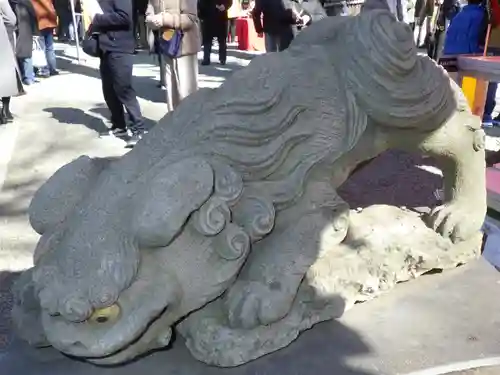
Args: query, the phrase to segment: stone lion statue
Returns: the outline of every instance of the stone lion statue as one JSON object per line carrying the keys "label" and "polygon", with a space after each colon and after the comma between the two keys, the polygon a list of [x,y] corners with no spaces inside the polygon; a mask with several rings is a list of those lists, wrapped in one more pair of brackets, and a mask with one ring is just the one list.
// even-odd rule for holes
{"label": "stone lion statue", "polygon": [[[196,358],[220,366],[236,366],[290,344],[299,332],[322,320],[338,317],[357,301],[365,301],[392,287],[396,282],[410,279],[435,267],[448,268],[464,262],[477,254],[478,233],[486,212],[483,136],[479,119],[471,114],[459,89],[433,61],[417,54],[409,27],[396,21],[387,10],[373,9],[354,17],[328,18],[302,32],[287,51],[256,57],[247,68],[235,73],[218,89],[203,89],[187,98],[173,113],[169,113],[130,153],[115,161],[83,156],[60,169],[35,193],[30,209],[30,224],[41,236],[34,254],[34,267],[24,272],[16,282],[13,317],[20,335],[35,346],[52,346],[63,352],[102,365],[124,363],[148,351],[168,346],[175,326]],[[335,191],[358,164],[392,148],[431,154],[443,169],[446,201],[426,218],[396,207],[374,206],[360,212],[351,210]]]}

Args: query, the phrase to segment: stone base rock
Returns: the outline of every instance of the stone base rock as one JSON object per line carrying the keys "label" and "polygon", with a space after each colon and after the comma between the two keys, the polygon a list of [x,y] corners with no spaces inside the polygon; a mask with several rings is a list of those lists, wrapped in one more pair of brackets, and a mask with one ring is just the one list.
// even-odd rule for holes
{"label": "stone base rock", "polygon": [[420,214],[405,209],[391,206],[377,205],[358,211],[351,211],[351,224],[347,238],[341,245],[333,249],[316,261],[305,277],[289,314],[279,321],[270,325],[258,327],[252,330],[234,329],[229,326],[222,299],[217,300],[189,316],[178,325],[178,330],[186,340],[186,345],[196,358],[209,364],[224,367],[237,366],[285,347],[295,340],[301,331],[311,328],[314,324],[339,317],[358,302],[367,301],[394,287],[397,283],[413,279],[431,270],[438,269],[442,270],[456,267],[479,255],[482,237],[479,233],[469,241],[456,244],[440,236],[426,226]]}

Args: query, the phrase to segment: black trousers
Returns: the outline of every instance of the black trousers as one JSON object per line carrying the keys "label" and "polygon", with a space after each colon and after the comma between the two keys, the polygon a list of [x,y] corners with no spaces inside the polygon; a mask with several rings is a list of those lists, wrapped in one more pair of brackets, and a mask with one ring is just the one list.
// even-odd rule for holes
{"label": "black trousers", "polygon": [[124,107],[128,113],[132,129],[139,130],[143,130],[143,119],[135,91],[132,85],[133,55],[125,53],[111,52],[103,52],[100,57],[100,70],[104,99],[111,113],[111,120],[113,128],[126,128],[126,123]]}
{"label": "black trousers", "polygon": [[219,61],[225,63],[227,56],[227,42],[228,20],[215,20],[213,21],[204,21],[202,25],[203,29],[202,32],[203,40],[204,60],[209,62],[212,49],[212,43],[214,38],[217,38],[218,43],[219,47]]}

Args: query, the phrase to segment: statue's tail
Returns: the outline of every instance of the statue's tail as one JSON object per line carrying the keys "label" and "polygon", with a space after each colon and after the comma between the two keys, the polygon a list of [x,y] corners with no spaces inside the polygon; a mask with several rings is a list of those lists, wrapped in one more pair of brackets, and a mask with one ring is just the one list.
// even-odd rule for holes
{"label": "statue's tail", "polygon": [[374,120],[382,126],[406,128],[438,128],[457,108],[457,99],[446,72],[426,56],[419,56],[409,26],[396,20],[389,11],[377,9],[361,13],[353,22],[346,23],[345,34],[345,46],[341,66],[346,78],[347,88],[355,95],[358,105]]}

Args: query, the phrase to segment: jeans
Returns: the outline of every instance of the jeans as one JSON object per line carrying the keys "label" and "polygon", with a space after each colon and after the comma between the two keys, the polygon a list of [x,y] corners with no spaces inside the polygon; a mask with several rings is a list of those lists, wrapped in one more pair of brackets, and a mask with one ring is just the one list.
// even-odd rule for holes
{"label": "jeans", "polygon": [[497,92],[498,83],[496,82],[489,82],[486,97],[483,119],[485,121],[491,120],[491,117],[493,112],[496,105],[496,90]]}
{"label": "jeans", "polygon": [[265,46],[266,52],[278,52],[279,50],[278,45],[279,47],[279,38],[276,36],[266,33],[265,36]]}
{"label": "jeans", "polygon": [[21,70],[23,83],[27,85],[34,83],[35,78],[33,66],[32,62],[32,58],[20,58],[19,60],[18,58],[18,63]]}
{"label": "jeans", "polygon": [[80,14],[75,14],[76,23],[77,27],[76,34],[75,32],[75,28],[73,22],[70,23],[69,28],[69,37],[71,41],[75,41],[78,35],[79,40],[82,40],[84,32],[84,30],[82,22],[82,15]]}
{"label": "jeans", "polygon": [[41,69],[41,74],[46,74],[51,73],[56,71],[56,57],[55,53],[54,48],[53,28],[48,28],[40,31],[40,34],[44,41],[45,47],[45,53],[48,65],[48,73],[46,69]]}
{"label": "jeans", "polygon": [[266,52],[278,52],[286,50],[288,48],[294,37],[292,28],[290,27],[281,31],[280,33],[274,34],[265,33],[265,44]]}

